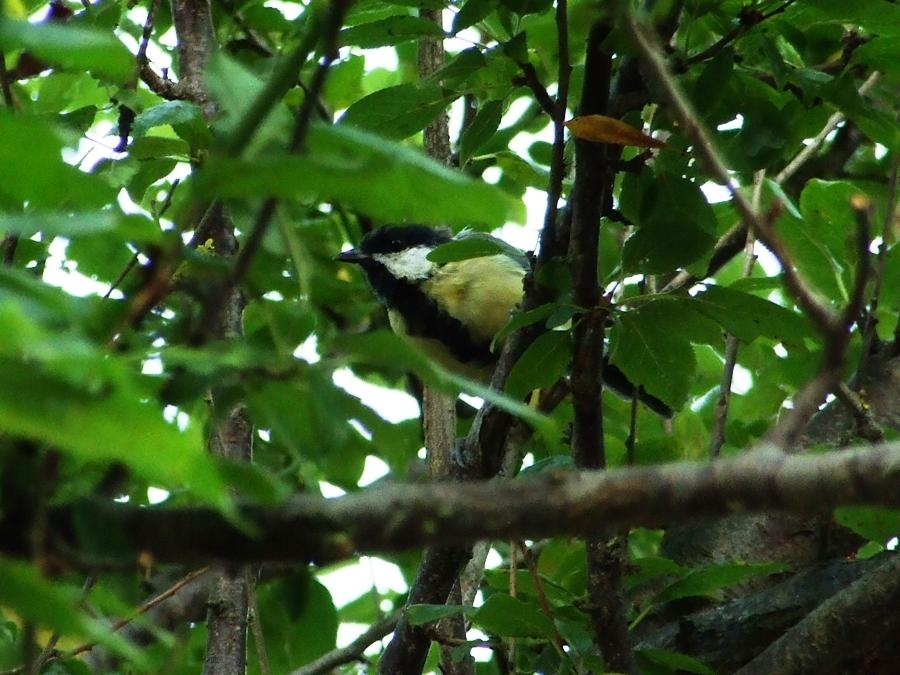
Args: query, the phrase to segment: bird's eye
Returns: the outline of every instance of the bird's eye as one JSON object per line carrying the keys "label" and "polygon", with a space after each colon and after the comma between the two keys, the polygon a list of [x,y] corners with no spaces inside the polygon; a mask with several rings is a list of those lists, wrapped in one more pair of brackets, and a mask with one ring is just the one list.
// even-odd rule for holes
{"label": "bird's eye", "polygon": [[395,239],[391,241],[391,248],[397,250],[401,250],[402,248],[402,243],[399,239]]}

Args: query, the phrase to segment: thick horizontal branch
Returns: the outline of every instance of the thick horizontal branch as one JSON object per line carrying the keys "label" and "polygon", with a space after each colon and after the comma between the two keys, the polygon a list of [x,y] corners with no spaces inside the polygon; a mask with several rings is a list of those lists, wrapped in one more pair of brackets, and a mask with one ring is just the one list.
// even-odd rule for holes
{"label": "thick horizontal branch", "polygon": [[[602,534],[632,526],[662,526],[694,518],[764,510],[823,512],[842,504],[878,504],[900,506],[900,442],[878,446],[806,456],[787,456],[770,448],[757,449],[739,457],[708,463],[681,463],[607,471],[557,472],[508,481],[403,485],[352,494],[332,500],[300,495],[282,506],[240,506],[242,529],[210,508],[145,508],[113,503],[67,505],[54,508],[49,514],[50,535],[59,554],[70,557],[82,551],[84,560],[96,560],[99,531],[118,546],[103,546],[104,552],[128,542],[133,552],[148,552],[159,560],[192,562],[222,559],[233,561],[267,560],[332,561],[358,554],[415,549],[430,544],[456,544],[484,539],[535,538],[552,536]],[[14,522],[0,523],[0,549],[22,553],[26,545]],[[82,546],[76,532],[89,532],[92,546]]]}

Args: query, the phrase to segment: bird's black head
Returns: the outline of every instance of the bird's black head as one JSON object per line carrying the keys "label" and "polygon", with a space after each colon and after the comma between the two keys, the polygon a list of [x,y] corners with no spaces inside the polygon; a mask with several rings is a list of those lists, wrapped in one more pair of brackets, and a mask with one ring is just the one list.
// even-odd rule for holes
{"label": "bird's black head", "polygon": [[387,225],[366,234],[361,241],[358,250],[365,255],[397,253],[404,250],[421,246],[432,248],[449,241],[452,237],[451,232],[446,228],[436,228],[420,225],[403,226],[399,225]]}

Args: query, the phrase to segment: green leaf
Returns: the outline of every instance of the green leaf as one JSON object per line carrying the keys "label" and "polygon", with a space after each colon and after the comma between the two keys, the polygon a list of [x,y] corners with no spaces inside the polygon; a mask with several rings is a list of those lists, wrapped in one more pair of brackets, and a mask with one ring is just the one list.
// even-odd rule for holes
{"label": "green leaf", "polygon": [[479,22],[489,15],[499,4],[499,0],[466,0],[454,17],[451,32],[454,35],[463,30]]}
{"label": "green leaf", "polygon": [[823,24],[831,24],[861,26],[877,34],[895,37],[900,36],[900,7],[893,3],[885,0],[868,0],[864,3],[849,4],[840,0],[818,0],[810,3],[797,3],[790,6],[782,16],[783,20],[801,29]]}
{"label": "green leaf", "polygon": [[463,132],[460,142],[460,165],[464,167],[475,154],[491,137],[497,130],[501,122],[503,111],[503,100],[489,101],[481,106],[470,124]]}
{"label": "green leaf", "polygon": [[544,12],[553,5],[553,0],[503,0],[502,3],[504,7],[517,14],[523,16],[527,14]]}
{"label": "green leaf", "polygon": [[689,570],[668,558],[657,556],[650,556],[631,561],[630,565],[631,569],[624,582],[624,588],[629,591],[643,584],[650,582],[658,583],[660,579],[674,576],[680,578],[684,577]]}
{"label": "green leaf", "polygon": [[781,217],[776,226],[787,246],[798,269],[824,297],[837,304],[846,299],[856,260],[855,229],[855,216],[849,200],[863,191],[847,181],[825,181],[814,179],[807,183],[800,198],[800,208],[803,218],[798,220],[786,214]]}
{"label": "green leaf", "polygon": [[653,302],[635,311],[622,314],[611,329],[609,357],[610,362],[619,367],[633,384],[643,386],[647,392],[657,397],[673,409],[680,409],[688,399],[692,378],[696,369],[696,358],[689,339],[685,334],[685,320],[693,317],[673,303]]}
{"label": "green leaf", "polygon": [[523,187],[529,186],[545,190],[549,175],[547,171],[530,163],[515,153],[508,151],[503,151],[495,154],[496,164],[503,172],[504,177]]}
{"label": "green leaf", "polygon": [[872,541],[883,544],[896,536],[900,535],[900,510],[876,506],[845,506],[835,509],[835,520],[843,526]]}
{"label": "green leaf", "polygon": [[781,185],[772,179],[766,178],[762,185],[775,196],[781,203],[790,215],[796,218],[802,218],[802,215],[792,199],[786,194]]}
{"label": "green leaf", "polygon": [[60,210],[97,208],[114,201],[115,190],[99,179],[61,161],[63,146],[58,130],[45,119],[27,117],[11,114],[8,109],[0,109],[0,138],[17,141],[0,143],[0,203],[20,204],[26,201],[33,210],[55,209]]}
{"label": "green leaf", "polygon": [[359,130],[343,126],[334,127],[316,124],[311,127],[306,144],[308,152],[301,155],[247,160],[212,158],[197,177],[195,188],[201,198],[274,196],[289,199],[324,199],[342,203],[374,218],[397,222],[409,221],[432,224],[500,226],[510,217],[518,218],[521,205],[498,189],[443,166],[417,151]]}
{"label": "green leaf", "polygon": [[661,603],[687,597],[700,597],[719,598],[719,590],[759,576],[767,576],[784,572],[790,568],[786,565],[781,563],[755,563],[734,562],[693,569],[687,575],[671,584],[662,591],[654,598],[654,602]]}
{"label": "green leaf", "polygon": [[443,36],[443,31],[431,20],[409,15],[398,15],[376,21],[360,24],[343,29],[340,33],[340,44],[345,45],[352,45],[366,49],[397,44],[401,42],[429,37],[439,38]]}
{"label": "green leaf", "polygon": [[406,617],[410,624],[416,626],[423,625],[437,621],[447,617],[456,615],[467,610],[463,606],[455,605],[415,604],[407,607],[404,611]]}
{"label": "green leaf", "polygon": [[507,255],[518,260],[524,260],[525,256],[520,250],[501,240],[486,234],[468,231],[462,233],[451,241],[437,247],[426,256],[428,260],[440,264],[488,256],[503,254]]}
{"label": "green leaf", "polygon": [[[570,607],[578,600],[569,590],[560,585],[553,579],[542,574],[538,577],[541,588],[539,590],[535,581],[535,577],[529,570],[518,570],[515,574],[515,581],[516,597],[524,601],[531,601],[543,593],[552,607]],[[485,570],[484,579],[491,588],[506,594],[510,592],[511,577],[510,570],[504,569]]]}
{"label": "green leaf", "polygon": [[450,93],[435,85],[425,84],[403,84],[380,89],[356,102],[347,109],[338,123],[342,126],[351,126],[367,130],[388,138],[400,140],[420,131],[444,111],[451,102],[457,98],[458,94]]}
{"label": "green leaf", "polygon": [[203,139],[205,146],[211,138],[201,110],[197,105],[184,101],[166,101],[144,111],[136,116],[131,133],[135,139],[143,138],[151,128],[168,125],[174,128],[179,135],[190,141],[192,139]]}
{"label": "green leaf", "polygon": [[347,489],[355,488],[362,473],[366,456],[371,450],[371,443],[350,423],[362,415],[363,403],[332,383],[330,374],[313,367],[304,369],[304,377],[295,378],[292,382],[270,381],[247,392],[247,405],[260,426],[271,430],[272,438],[290,449],[298,457],[315,462],[321,469],[326,480]]}
{"label": "green leaf", "polygon": [[[105,366],[99,357],[78,356],[60,348],[55,358],[68,358],[74,361],[66,364],[67,378],[38,367],[33,363],[22,363],[0,357],[4,374],[4,385],[0,392],[0,429],[48,443],[84,462],[122,463],[150,482],[168,488],[187,485],[200,497],[223,508],[229,503],[222,479],[212,459],[206,452],[199,425],[196,421],[183,432],[163,419],[162,411],[150,404],[141,402],[143,397],[116,369]],[[75,368],[83,370],[84,383],[74,384]]]}
{"label": "green leaf", "polygon": [[445,370],[409,346],[398,336],[388,331],[378,331],[360,336],[342,336],[334,340],[334,345],[344,353],[351,362],[380,366],[394,370],[415,372],[426,383],[442,391],[457,394],[461,391],[480,398],[528,422],[546,439],[558,439],[558,430],[555,422],[550,418],[539,413],[524,403],[481,384]]}
{"label": "green leaf", "polygon": [[51,582],[39,576],[36,569],[24,563],[0,557],[0,578],[4,579],[0,587],[0,605],[13,610],[22,617],[67,636],[95,641],[131,661],[133,665],[144,670],[150,666],[143,654],[122,636],[110,630],[104,622],[90,617],[86,612],[78,610],[83,593],[80,589],[57,581]]}
{"label": "green leaf", "polygon": [[146,217],[136,214],[125,215],[117,210],[69,213],[37,213],[15,214],[0,213],[0,231],[7,233],[14,233],[24,237],[29,237],[39,233],[49,237],[58,236],[75,237],[103,233],[112,235],[116,240],[154,243],[160,241],[162,233],[157,225]]}
{"label": "green leaf", "polygon": [[793,344],[802,343],[803,339],[813,335],[809,322],[803,316],[757,296],[727,287],[711,285],[704,291],[693,298],[691,302],[698,311],[716,321],[729,333],[746,343],[751,342],[759,336],[764,335],[778,341]]}
{"label": "green leaf", "polygon": [[[287,673],[299,664],[307,663],[334,649],[336,643],[338,627],[338,615],[329,591],[305,569],[287,577],[262,584],[256,593],[259,606],[258,617],[266,643],[270,672]],[[249,664],[251,674],[259,672],[254,658]]]}
{"label": "green leaf", "polygon": [[470,614],[472,622],[491,634],[506,637],[529,637],[549,639],[553,636],[553,624],[541,611],[536,604],[527,603],[502,593],[495,593],[487,598],[483,605]]}
{"label": "green leaf", "polygon": [[455,87],[484,67],[486,63],[485,58],[480,49],[473,47],[464,50],[450,59],[447,64],[428,77],[426,81],[434,84],[441,83],[448,87]]}
{"label": "green leaf", "polygon": [[551,386],[566,373],[571,361],[571,343],[570,334],[566,331],[547,331],[539,336],[526,350],[513,367],[506,381],[505,390],[508,395],[517,399],[522,399],[532,390]]}
{"label": "green leaf", "polygon": [[639,663],[645,660],[657,666],[662,666],[672,673],[694,673],[698,675],[716,675],[716,671],[697,659],[689,655],[667,650],[652,648],[643,648],[636,651]]}
{"label": "green leaf", "polygon": [[113,33],[86,27],[47,22],[35,24],[25,21],[14,21],[3,15],[0,19],[0,43],[6,51],[19,48],[28,50],[32,55],[50,64],[72,71],[88,71],[118,84],[127,84],[136,78],[136,64],[133,56]]}
{"label": "green leaf", "polygon": [[665,273],[692,263],[701,258],[715,242],[716,216],[696,183],[681,177],[664,175],[642,179],[640,184],[634,181],[626,181],[638,194],[628,194],[623,184],[623,200],[636,202],[637,207],[628,215],[637,227],[636,232],[625,242],[622,259],[625,272]]}
{"label": "green leaf", "polygon": [[494,338],[494,343],[500,343],[514,331],[548,319],[560,310],[560,306],[554,303],[549,303],[528,311],[516,313]]}
{"label": "green leaf", "polygon": [[848,73],[841,77],[828,82],[819,89],[819,94],[826,100],[838,106],[848,117],[854,121],[869,138],[886,146],[894,152],[900,151],[900,133],[894,116],[878,109],[866,101],[859,93],[854,77]]}
{"label": "green leaf", "polygon": [[[216,50],[211,56],[205,70],[205,75],[210,93],[218,105],[217,114],[212,123],[216,136],[226,147],[247,115],[256,100],[262,93],[264,84],[259,77],[234,59],[226,55],[223,50]],[[246,157],[271,156],[272,152],[284,151],[291,137],[292,119],[290,111],[282,101],[277,101],[260,121],[248,144],[234,153]]]}

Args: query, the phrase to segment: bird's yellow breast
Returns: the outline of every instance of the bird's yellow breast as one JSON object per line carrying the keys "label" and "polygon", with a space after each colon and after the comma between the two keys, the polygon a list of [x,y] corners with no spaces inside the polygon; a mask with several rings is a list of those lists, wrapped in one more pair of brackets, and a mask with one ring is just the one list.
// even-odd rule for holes
{"label": "bird's yellow breast", "polygon": [[505,255],[494,255],[445,264],[438,269],[431,278],[422,284],[422,290],[438,304],[441,309],[460,321],[477,341],[490,342],[499,331],[508,322],[513,311],[521,301],[523,294],[523,279],[525,272],[517,262]]}

